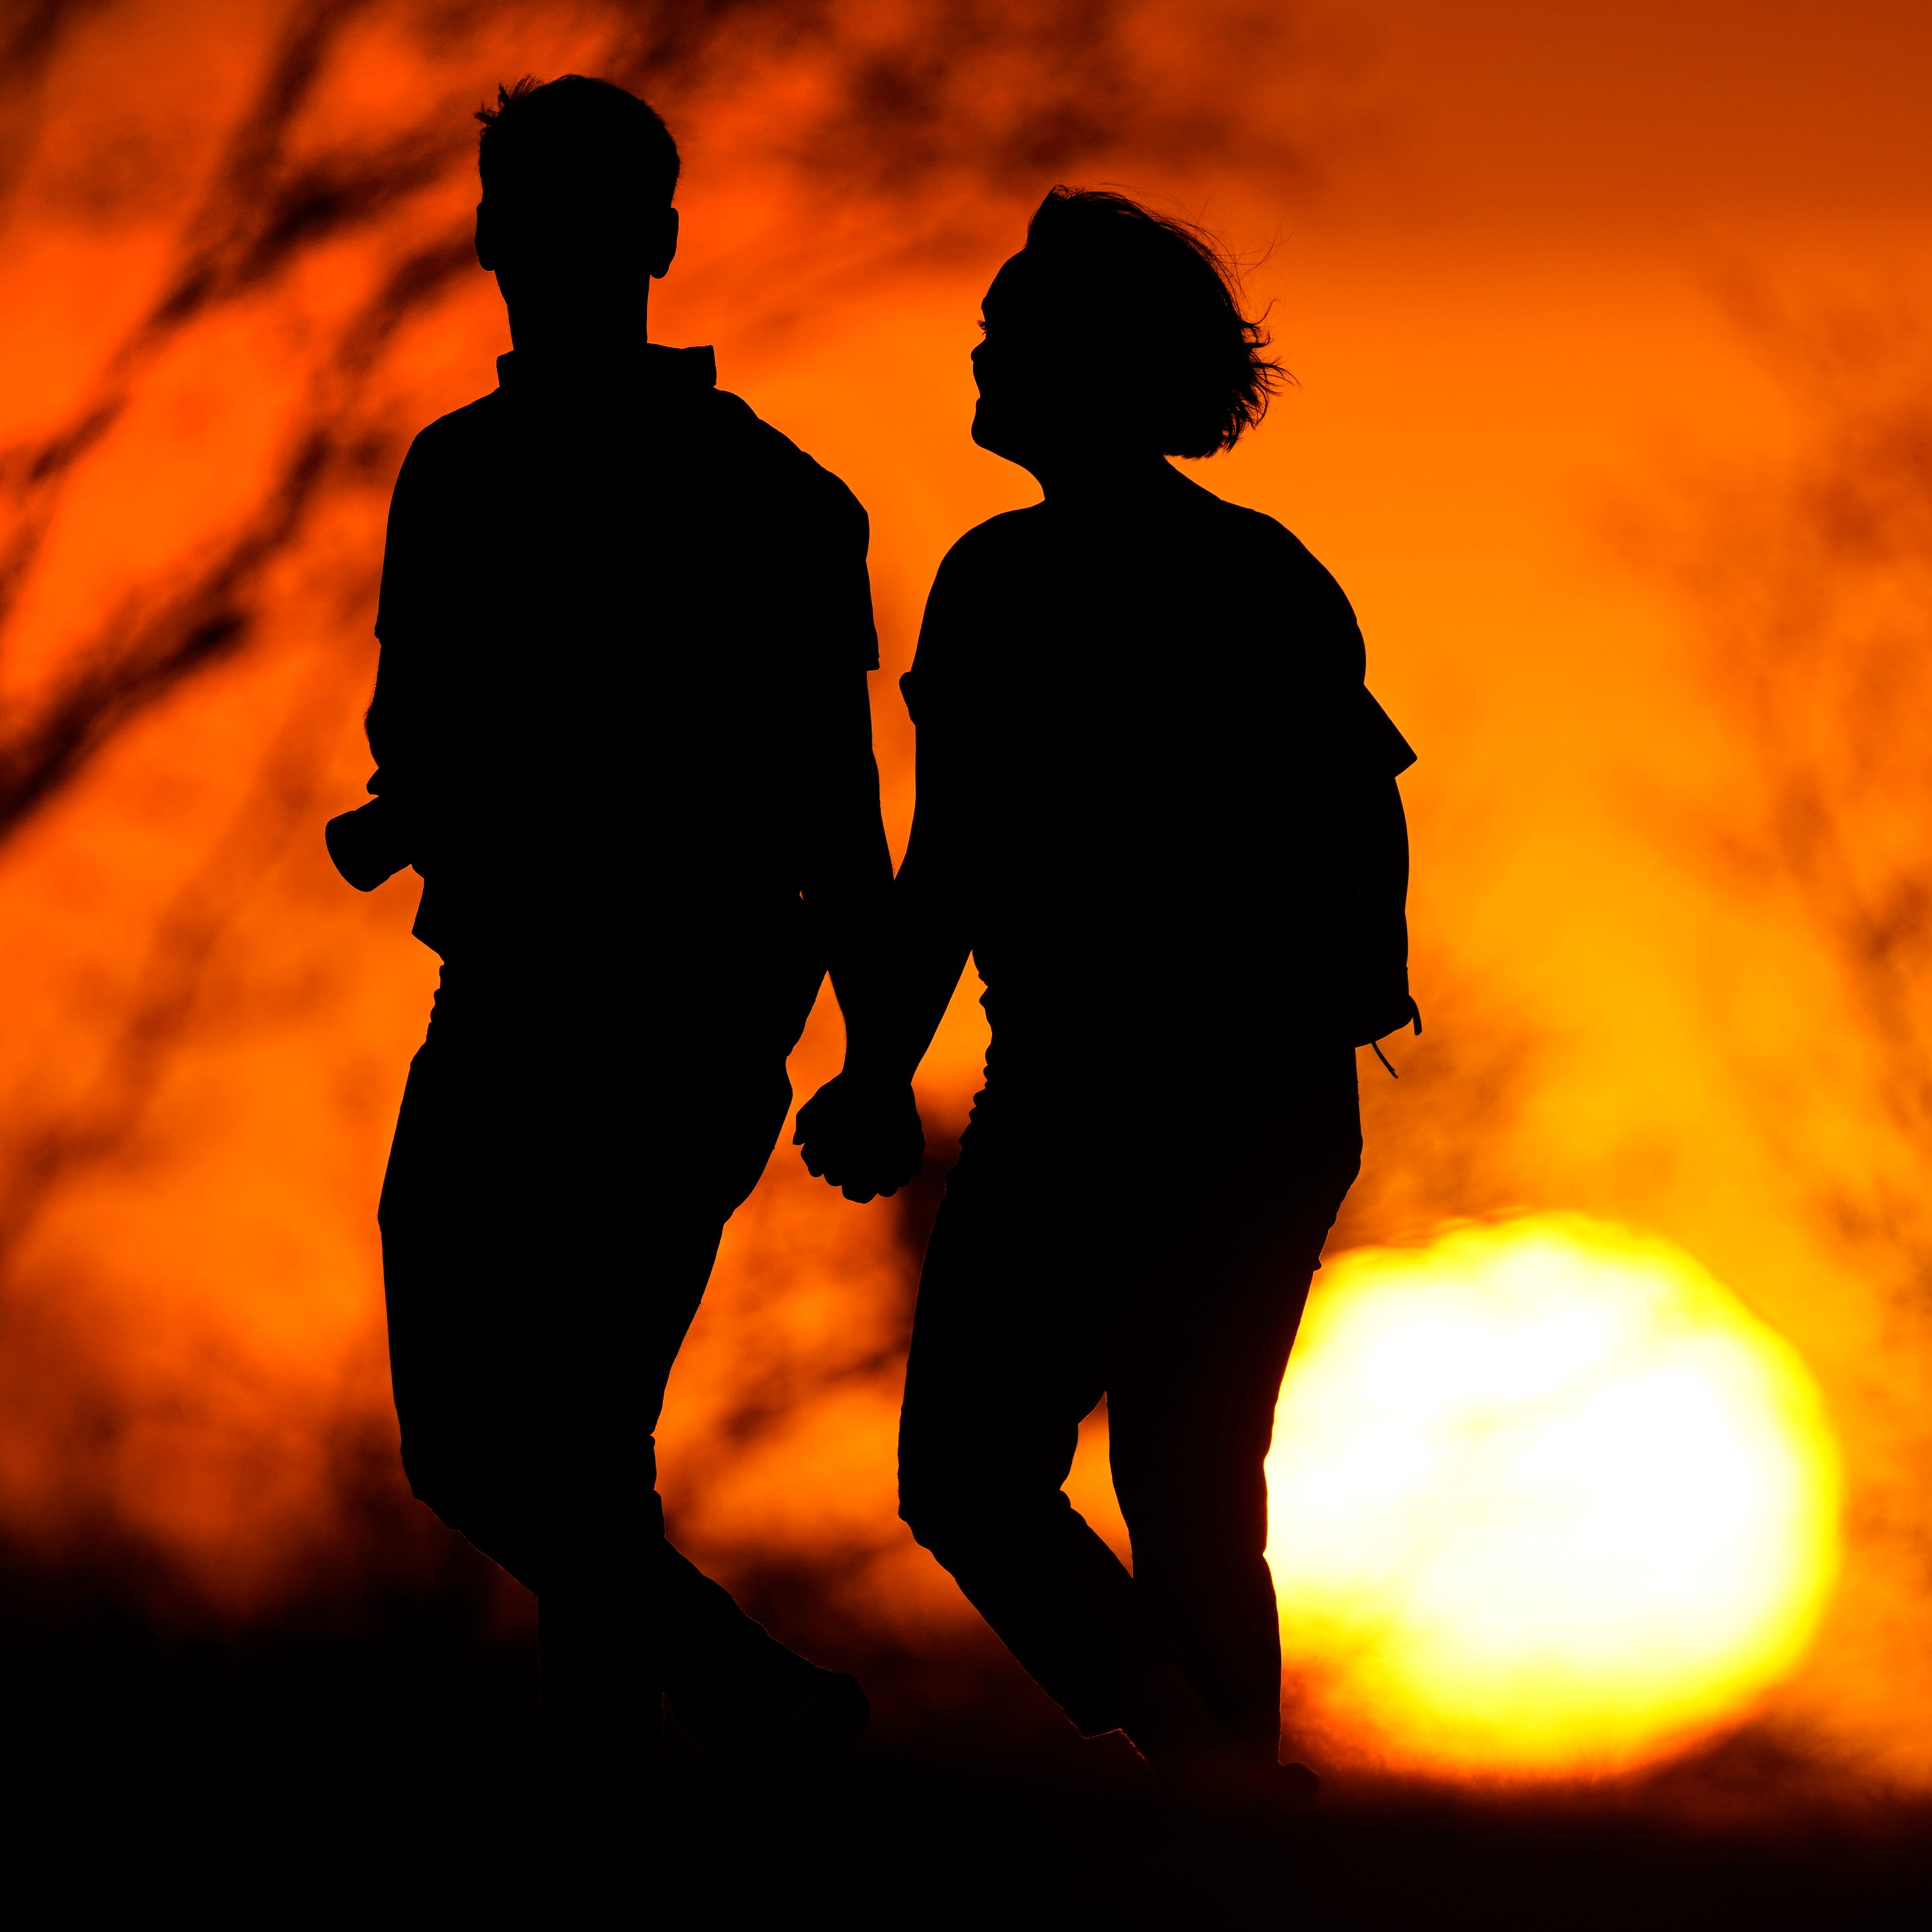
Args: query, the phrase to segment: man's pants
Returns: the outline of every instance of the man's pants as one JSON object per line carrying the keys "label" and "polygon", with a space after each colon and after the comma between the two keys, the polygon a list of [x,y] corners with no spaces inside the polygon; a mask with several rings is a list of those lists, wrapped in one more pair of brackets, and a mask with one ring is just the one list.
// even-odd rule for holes
{"label": "man's pants", "polygon": [[725,1219],[754,1184],[790,1098],[780,1064],[755,1122],[719,1127],[715,1112],[652,1088],[646,1066],[608,1029],[587,1032],[539,1000],[478,997],[465,991],[453,1002],[446,990],[409,1077],[380,1205],[392,1378],[406,1474],[416,1497],[538,1595],[547,1711],[556,1717],[650,1720],[662,1690],[694,1729],[748,1721],[799,1663],[665,1540],[653,1438],[669,1372],[704,1291]]}
{"label": "man's pants", "polygon": [[[1052,1081],[1004,1081],[997,1066],[976,1106],[926,1253],[911,1346],[900,1442],[901,1514],[1025,1667],[1089,1736],[1120,1726],[1135,1688],[1157,1664],[1178,1664],[1209,1706],[1257,1754],[1278,1749],[1280,1654],[1275,1598],[1267,1562],[1266,1457],[1280,1387],[1322,1244],[1360,1164],[1360,1138],[1352,1052],[1304,1054],[1285,1068],[1178,1072],[1133,1096]],[[1063,1494],[1082,1418],[1106,1396],[1114,1481],[1132,1544],[1131,1576]]]}

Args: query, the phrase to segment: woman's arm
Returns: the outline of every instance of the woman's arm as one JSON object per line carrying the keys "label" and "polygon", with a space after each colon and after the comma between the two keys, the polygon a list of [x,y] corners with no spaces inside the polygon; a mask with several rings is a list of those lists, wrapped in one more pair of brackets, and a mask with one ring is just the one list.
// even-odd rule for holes
{"label": "woman's arm", "polygon": [[970,956],[970,944],[960,881],[956,830],[946,819],[947,801],[928,794],[922,770],[921,794],[905,860],[892,886],[882,960],[890,991],[849,1034],[844,1072],[854,1080],[876,1087],[906,1086],[929,1048]]}

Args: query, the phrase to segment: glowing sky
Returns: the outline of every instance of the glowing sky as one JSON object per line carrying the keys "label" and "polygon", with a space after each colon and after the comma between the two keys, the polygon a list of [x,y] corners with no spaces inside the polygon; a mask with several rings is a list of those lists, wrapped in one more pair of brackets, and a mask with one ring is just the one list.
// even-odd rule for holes
{"label": "glowing sky", "polygon": [[[1051,180],[1117,182],[1212,221],[1240,249],[1299,385],[1250,447],[1198,472],[1213,488],[1282,517],[1338,574],[1364,617],[1374,686],[1423,755],[1405,784],[1414,830],[1416,980],[1430,1030],[1369,1081],[1370,1166],[1336,1247],[1417,1234],[1442,1216],[1522,1205],[1591,1212],[1676,1240],[1796,1347],[1826,1393],[1858,1528],[1820,1640],[1769,1717],[1898,1776],[1932,1777],[1932,1672],[1917,1641],[1928,1336],[1909,1294],[1926,1243],[1919,1119],[1901,1096],[1926,1064],[1922,952],[1899,940],[1892,1008],[1848,966],[1840,919],[1786,859],[1763,729],[1764,639],[1842,575],[1861,597],[1826,613],[1865,686],[1830,686],[1810,770],[1884,866],[1857,904],[1888,906],[1925,871],[1923,802],[1891,721],[1923,712],[1926,674],[1873,639],[1916,635],[1926,244],[1932,237],[1932,14],[1912,5],[1132,4],[740,6],[706,37],[680,8],[374,4],[333,9],[208,0],[98,8],[7,62],[0,443],[29,446],[124,398],[50,494],[24,460],[0,469],[12,514],[47,519],[0,649],[8,774],[51,702],[250,526],[318,423],[331,432],[324,483],[239,591],[246,646],[97,722],[99,748],[0,845],[3,994],[0,1519],[40,1548],[150,1552],[188,1594],[248,1614],[360,1547],[356,1484],[392,1483],[371,1210],[393,1111],[434,967],[406,938],[413,893],[400,881],[363,902],[333,879],[314,828],[358,795],[382,502],[407,432],[486,387],[505,330],[488,283],[461,264],[469,110],[502,79],[574,67],[627,74],[664,110],[686,152],[686,247],[653,321],[664,340],[716,343],[724,380],[849,481],[871,508],[885,668],[874,706],[893,837],[910,809],[910,734],[894,691],[936,560],[970,522],[1030,497],[1028,480],[965,442],[976,298]],[[897,1628],[958,1616],[957,1599],[892,1520],[891,1431],[907,1264],[890,1218],[816,1190],[784,1155],[740,1221],[674,1390],[664,1459],[679,1531],[717,1562],[836,1556],[850,1616]],[[925,1078],[936,1138],[970,1093],[977,1040],[967,998]],[[283,249],[274,222],[320,180],[336,211]],[[803,1086],[836,1062],[836,1020],[821,1010],[794,1072]],[[383,275],[416,260],[422,298],[382,308]],[[182,326],[137,332],[168,290],[194,287]],[[254,154],[247,194],[212,194],[223,159]],[[278,59],[290,113],[250,122]],[[1095,1424],[1074,1486],[1099,1517]],[[1892,816],[1856,780],[1886,774]]]}

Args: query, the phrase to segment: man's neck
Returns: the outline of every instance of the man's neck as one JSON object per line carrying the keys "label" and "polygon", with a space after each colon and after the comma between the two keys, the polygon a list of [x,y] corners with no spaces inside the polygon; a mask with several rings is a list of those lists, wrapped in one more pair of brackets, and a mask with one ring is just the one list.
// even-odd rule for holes
{"label": "man's neck", "polygon": [[519,326],[513,317],[511,332],[512,346],[522,364],[563,378],[588,377],[634,367],[649,341],[641,316],[634,328],[585,329]]}
{"label": "man's neck", "polygon": [[521,362],[568,380],[633,366],[648,340],[649,281],[640,278],[638,286],[596,302],[563,300],[508,288],[504,290],[513,348]]}

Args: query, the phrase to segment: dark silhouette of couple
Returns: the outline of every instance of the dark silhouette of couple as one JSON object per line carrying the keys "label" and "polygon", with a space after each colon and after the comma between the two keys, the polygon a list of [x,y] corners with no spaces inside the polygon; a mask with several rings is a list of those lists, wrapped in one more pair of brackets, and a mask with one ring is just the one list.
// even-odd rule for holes
{"label": "dark silhouette of couple", "polygon": [[[328,827],[338,868],[364,890],[409,865],[425,880],[416,932],[445,962],[427,1039],[412,1066],[380,1207],[394,1394],[414,1493],[537,1594],[547,1720],[656,1736],[664,1709],[707,1744],[833,1750],[865,1725],[862,1690],[778,1642],[666,1540],[652,1432],[728,1218],[756,1185],[791,1102],[785,1062],[828,970],[847,1025],[845,1067],[796,1116],[806,1164],[856,1202],[892,1194],[921,1165],[912,1078],[970,956],[984,980],[992,1045],[920,1279],[901,1431],[902,1515],[1082,1732],[1123,1730],[1160,1774],[1306,1796],[1312,1774],[1277,1763],[1280,1662],[1262,1472],[1278,1390],[1321,1247],[1360,1162],[1354,1050],[1415,1019],[1406,978],[1406,837],[1395,777],[1413,756],[1366,689],[1360,632],[1335,580],[1280,524],[1210,495],[1167,460],[1225,450],[1258,420],[1277,374],[1211,241],[1114,194],[1053,189],[986,296],[974,440],[1036,477],[1044,500],[969,531],[940,566],[904,692],[917,730],[917,814],[896,879],[881,826],[866,688],[876,663],[864,510],[840,482],[716,385],[711,352],[647,341],[648,293],[676,252],[677,151],[658,116],[618,87],[571,76],[515,89],[483,115],[476,252],[506,301],[513,342],[494,392],[422,432],[397,480],[382,582],[370,804]],[[1064,1495],[1081,1419],[1105,1396],[1131,1574]]]}

